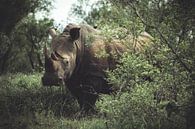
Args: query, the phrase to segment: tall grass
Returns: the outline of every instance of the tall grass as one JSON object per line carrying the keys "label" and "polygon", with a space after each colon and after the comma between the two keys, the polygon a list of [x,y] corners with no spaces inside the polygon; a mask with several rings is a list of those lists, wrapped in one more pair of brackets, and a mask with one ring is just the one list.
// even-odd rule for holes
{"label": "tall grass", "polygon": [[81,129],[79,128],[86,129],[95,129],[97,124],[99,128],[104,128],[105,124],[103,119],[93,118],[82,118],[77,121],[77,117],[79,116],[79,108],[77,103],[74,97],[68,92],[65,93],[60,87],[43,87],[41,83],[41,73],[25,74],[19,73],[17,74],[9,74],[0,76],[0,129],[42,129]]}

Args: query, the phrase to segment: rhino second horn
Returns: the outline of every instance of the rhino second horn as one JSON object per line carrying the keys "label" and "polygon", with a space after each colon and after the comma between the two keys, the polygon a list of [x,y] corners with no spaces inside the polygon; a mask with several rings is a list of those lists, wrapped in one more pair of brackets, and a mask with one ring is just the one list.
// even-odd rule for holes
{"label": "rhino second horn", "polygon": [[47,58],[49,58],[47,46],[45,44],[44,48],[44,52],[45,58],[49,59]]}
{"label": "rhino second horn", "polygon": [[48,31],[51,37],[54,38],[57,34],[55,30],[56,29],[50,28]]}

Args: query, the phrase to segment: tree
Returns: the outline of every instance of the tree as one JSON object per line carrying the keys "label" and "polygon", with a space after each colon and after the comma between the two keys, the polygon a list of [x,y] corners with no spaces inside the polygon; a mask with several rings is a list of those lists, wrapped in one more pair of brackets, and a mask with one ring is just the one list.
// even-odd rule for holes
{"label": "tree", "polygon": [[[1,38],[0,40],[2,41],[0,45],[2,49],[1,48],[0,55],[0,73],[2,73],[6,72],[7,69],[8,71],[8,61],[12,55],[16,55],[13,53],[14,46],[16,46],[15,42],[16,43],[17,42],[16,37],[19,38],[19,37],[24,39],[23,42],[25,39],[25,38],[19,35],[15,34],[16,30],[18,29],[22,32],[25,32],[25,28],[26,29],[28,28],[23,27],[23,30],[20,30],[21,28],[16,27],[17,25],[19,26],[23,23],[24,25],[25,17],[29,17],[29,22],[30,20],[30,16],[29,14],[33,15],[38,11],[43,11],[48,12],[50,7],[51,7],[51,0],[2,0],[0,3],[0,14],[1,18],[0,23],[0,32]],[[22,18],[24,20],[21,22]],[[40,63],[41,65],[41,61],[39,61]]]}
{"label": "tree", "polygon": [[1,0],[0,3],[0,18],[1,16],[0,25],[0,32],[5,34],[8,35],[10,34],[12,30],[19,21],[30,13],[34,13],[41,10],[45,10],[48,11],[50,4],[51,6],[51,1],[49,0]]}
{"label": "tree", "polygon": [[8,61],[6,67],[4,67],[5,72],[6,71],[10,71],[14,72],[19,71],[17,72],[34,71],[32,70],[38,71],[42,70],[43,66],[42,58],[44,58],[40,55],[43,55],[43,47],[48,41],[48,36],[47,31],[49,27],[53,26],[53,20],[45,18],[41,20],[36,20],[34,15],[29,15],[27,18],[23,19],[17,27],[13,31],[13,37],[12,42],[13,46],[7,61]]}

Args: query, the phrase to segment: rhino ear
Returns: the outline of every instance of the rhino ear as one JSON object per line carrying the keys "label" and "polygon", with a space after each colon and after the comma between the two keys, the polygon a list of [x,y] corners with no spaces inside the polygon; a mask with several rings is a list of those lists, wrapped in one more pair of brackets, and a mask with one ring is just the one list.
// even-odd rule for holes
{"label": "rhino ear", "polygon": [[70,29],[70,35],[73,40],[77,40],[79,38],[80,34],[80,27],[77,27]]}
{"label": "rhino ear", "polygon": [[48,32],[53,39],[57,34],[55,30],[56,29],[50,28],[48,31]]}

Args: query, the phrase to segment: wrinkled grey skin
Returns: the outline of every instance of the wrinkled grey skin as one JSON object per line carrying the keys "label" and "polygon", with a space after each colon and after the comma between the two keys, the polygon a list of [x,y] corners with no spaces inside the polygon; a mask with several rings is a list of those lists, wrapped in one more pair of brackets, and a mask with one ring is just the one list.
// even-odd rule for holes
{"label": "wrinkled grey skin", "polygon": [[49,57],[47,48],[45,46],[45,73],[42,79],[44,85],[58,85],[62,83],[69,78],[72,74],[75,68],[76,64],[77,47],[75,42],[79,39],[80,27],[75,25],[74,24],[74,28],[70,28],[73,26],[71,23],[70,25],[66,27],[64,31],[71,31],[71,33],[67,33],[65,32],[59,35],[57,35],[54,29],[50,29],[49,32],[52,38],[51,47],[51,54]]}
{"label": "wrinkled grey skin", "polygon": [[[117,42],[108,44],[104,42],[103,37],[99,36],[96,30],[90,26],[84,25],[79,26],[74,24],[68,24],[65,28],[62,34],[57,35],[54,29],[50,29],[49,32],[52,38],[51,49],[50,55],[46,47],[44,52],[45,54],[45,72],[43,78],[42,76],[42,81],[43,85],[47,86],[65,84],[72,94],[76,97],[81,108],[87,111],[93,108],[98,97],[99,93],[110,94],[113,90],[110,84],[107,83],[105,74],[105,70],[115,68],[117,61],[115,57],[126,50],[126,47]],[[102,52],[107,56],[100,56]],[[93,35],[93,38],[89,37]]]}

